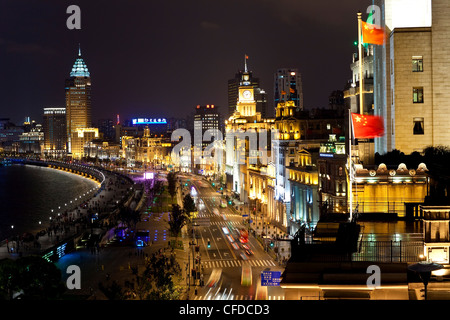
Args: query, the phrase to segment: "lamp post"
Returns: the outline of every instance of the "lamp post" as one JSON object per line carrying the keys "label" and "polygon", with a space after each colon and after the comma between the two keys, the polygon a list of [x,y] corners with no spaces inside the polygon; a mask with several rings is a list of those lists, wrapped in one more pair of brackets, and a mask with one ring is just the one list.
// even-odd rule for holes
{"label": "lamp post", "polygon": [[439,264],[427,261],[421,261],[421,262],[408,266],[408,269],[417,273],[418,273],[420,278],[424,284],[424,297],[426,301],[427,299],[427,289],[428,283],[430,279],[432,270],[433,271],[438,270],[443,268],[443,266]]}

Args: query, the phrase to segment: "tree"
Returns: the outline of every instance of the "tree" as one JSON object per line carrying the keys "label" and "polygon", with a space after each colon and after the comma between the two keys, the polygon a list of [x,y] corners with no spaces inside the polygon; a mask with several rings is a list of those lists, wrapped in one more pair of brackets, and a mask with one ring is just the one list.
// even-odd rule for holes
{"label": "tree", "polygon": [[131,228],[133,226],[140,220],[140,216],[139,212],[128,207],[124,206],[120,206],[118,214],[118,218],[127,226]]}
{"label": "tree", "polygon": [[176,174],[173,172],[169,172],[167,176],[168,186],[168,191],[172,199],[172,203],[173,201],[173,199],[176,194],[176,182],[177,184]]}
{"label": "tree", "polygon": [[178,204],[176,204],[172,206],[172,211],[170,217],[169,224],[169,228],[173,235],[175,235],[177,242],[178,235],[180,232],[182,228],[186,223],[188,219],[187,215],[185,213],[180,207]]}
{"label": "tree", "polygon": [[4,259],[0,261],[0,300],[11,300],[14,292],[16,292],[20,290],[17,279],[18,279],[18,271],[15,264],[15,261],[10,259]]}
{"label": "tree", "polygon": [[109,300],[124,300],[125,298],[125,294],[123,288],[114,280],[109,286],[105,286],[102,282],[99,282],[98,286],[99,288]]}
{"label": "tree", "polygon": [[194,201],[190,195],[191,194],[186,194],[186,195],[183,199],[183,208],[188,217],[191,213],[196,211],[197,210]]}
{"label": "tree", "polygon": [[21,299],[56,299],[61,296],[65,289],[64,285],[61,280],[61,271],[52,263],[38,256],[27,256],[16,260],[4,259],[0,264],[0,293],[3,299],[12,299],[14,293],[21,293]]}
{"label": "tree", "polygon": [[[150,284],[150,289],[145,299],[154,300],[178,300],[181,293],[181,288],[175,285],[174,281],[174,277],[181,277],[181,269],[178,263],[173,256],[169,258],[163,255],[159,256],[152,256],[142,276],[147,280],[146,282]],[[181,278],[175,279],[180,280]]]}

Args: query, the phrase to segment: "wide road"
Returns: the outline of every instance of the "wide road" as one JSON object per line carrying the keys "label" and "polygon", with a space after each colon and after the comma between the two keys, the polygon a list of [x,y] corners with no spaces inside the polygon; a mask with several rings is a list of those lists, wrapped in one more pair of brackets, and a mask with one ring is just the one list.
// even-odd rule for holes
{"label": "wide road", "polygon": [[[239,240],[239,230],[248,228],[242,216],[231,209],[227,203],[225,208],[221,206],[222,195],[206,181],[198,176],[192,175],[188,176],[180,176],[184,194],[190,192],[194,199],[198,210],[198,226],[194,226],[192,231],[194,240],[199,249],[199,261],[203,271],[203,277],[205,284],[207,284],[213,269],[222,270],[222,277],[216,287],[210,288],[206,285],[200,289],[194,299],[199,300],[210,299],[255,300],[261,272],[262,270],[279,271],[284,270],[265,252],[263,247],[253,236],[249,235],[247,244],[251,251],[251,254],[246,253],[243,245]],[[285,298],[280,287],[263,287],[258,289],[258,294],[267,299],[281,300]],[[243,264],[248,264],[251,268],[251,285],[241,285]]]}

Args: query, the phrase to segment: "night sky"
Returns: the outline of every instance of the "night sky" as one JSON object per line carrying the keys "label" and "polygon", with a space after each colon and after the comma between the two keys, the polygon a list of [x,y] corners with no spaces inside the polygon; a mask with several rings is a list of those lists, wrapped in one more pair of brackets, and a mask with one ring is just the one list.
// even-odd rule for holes
{"label": "night sky", "polygon": [[[366,10],[371,0],[317,1],[289,0],[180,0],[62,1],[1,0],[0,5],[0,118],[7,117],[19,125],[27,115],[41,123],[43,107],[65,107],[64,83],[77,56],[79,43],[92,80],[92,109],[94,125],[99,118],[115,118],[119,112],[122,120],[137,116],[185,117],[199,104],[216,104],[226,111],[227,101],[227,83],[244,64],[244,54],[249,56],[248,65],[254,76],[260,78],[261,87],[268,92],[270,102],[273,95],[273,75],[277,68],[298,68],[302,75],[305,108],[326,107],[329,94],[334,90],[342,90],[351,76],[349,66],[356,48],[353,43],[357,38],[357,11],[363,12],[363,20],[367,17]],[[74,4],[81,8],[81,30],[70,30],[66,27],[67,7]]]}

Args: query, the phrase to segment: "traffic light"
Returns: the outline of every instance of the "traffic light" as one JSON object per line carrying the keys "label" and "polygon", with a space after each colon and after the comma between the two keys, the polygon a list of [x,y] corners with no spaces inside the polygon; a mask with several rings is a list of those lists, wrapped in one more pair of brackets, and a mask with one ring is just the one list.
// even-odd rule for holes
{"label": "traffic light", "polygon": [[195,252],[199,252],[199,246],[195,246]]}
{"label": "traffic light", "polygon": [[207,246],[209,249],[211,247],[210,242],[211,241],[208,241]]}
{"label": "traffic light", "polygon": [[229,202],[228,200],[228,204],[231,205],[232,203],[231,199]]}
{"label": "traffic light", "polygon": [[271,247],[273,248],[274,244],[273,241],[271,241],[270,246]]}
{"label": "traffic light", "polygon": [[216,183],[212,182],[212,186],[215,186],[215,184]]}
{"label": "traffic light", "polygon": [[188,183],[185,183],[185,186],[188,186]]}

